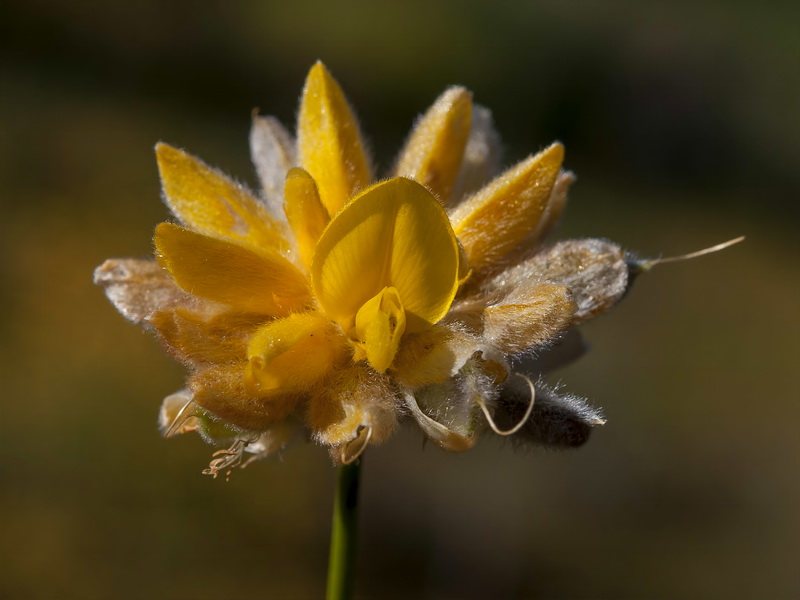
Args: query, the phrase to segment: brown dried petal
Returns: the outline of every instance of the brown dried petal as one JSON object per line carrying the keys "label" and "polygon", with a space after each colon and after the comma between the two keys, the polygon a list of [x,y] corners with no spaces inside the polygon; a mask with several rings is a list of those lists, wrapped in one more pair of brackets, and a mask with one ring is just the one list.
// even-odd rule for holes
{"label": "brown dried petal", "polygon": [[329,381],[311,396],[308,405],[308,422],[318,443],[336,447],[354,440],[362,428],[371,428],[371,443],[381,443],[394,429],[397,422],[397,396],[386,378],[378,374],[361,362],[348,368],[339,370]]}
{"label": "brown dried petal", "polygon": [[545,213],[534,238],[528,241],[529,243],[544,239],[555,226],[558,222],[566,206],[567,202],[569,189],[576,180],[576,176],[570,171],[566,171],[562,170],[559,174],[552,190]]}
{"label": "brown dried petal", "polygon": [[198,300],[180,289],[163,269],[154,261],[130,259],[108,259],[94,271],[94,282],[104,288],[106,295],[123,316],[134,323],[142,325],[153,312],[160,309],[172,309],[182,306],[198,306]]}
{"label": "brown dried petal", "polygon": [[301,425],[293,419],[289,418],[276,424],[265,431],[254,441],[249,443],[245,448],[245,451],[252,454],[242,465],[243,468],[254,461],[265,458],[285,448],[291,441],[301,430]]}
{"label": "brown dried petal", "polygon": [[247,346],[249,338],[258,325],[264,322],[264,317],[227,310],[223,312],[194,311],[182,308],[156,311],[146,320],[155,329],[168,352],[186,364],[197,366],[246,360]]}
{"label": "brown dried petal", "polygon": [[484,291],[490,294],[499,292],[514,295],[521,293],[532,284],[539,281],[549,281],[568,287],[577,306],[572,324],[580,323],[607,310],[622,298],[629,284],[629,272],[624,253],[620,247],[608,241],[597,239],[584,239],[559,242],[549,249],[535,255],[524,262],[501,273],[490,281]]}
{"label": "brown dried petal", "polygon": [[544,281],[524,288],[525,294],[514,294],[513,301],[506,301],[486,308],[484,312],[484,329],[483,340],[506,354],[518,354],[552,342],[572,322],[576,306],[567,287]]}
{"label": "brown dried petal", "polygon": [[452,204],[456,205],[464,198],[480,189],[498,174],[501,167],[502,149],[500,137],[494,126],[491,111],[486,107],[479,105],[473,105],[471,127],[464,152],[461,166],[452,195]]}
{"label": "brown dried petal", "polygon": [[287,417],[297,405],[300,400],[299,396],[288,394],[277,394],[264,397],[252,396],[245,391],[245,362],[226,365],[215,365],[195,372],[189,379],[187,384],[196,404],[210,412],[215,417],[228,424],[245,430],[262,431]]}
{"label": "brown dried petal", "polygon": [[285,220],[283,209],[283,198],[284,186],[287,172],[297,164],[295,142],[292,136],[281,124],[277,119],[271,116],[262,116],[254,115],[250,135],[250,148],[252,161],[256,169],[258,177],[262,187],[263,197],[271,215],[276,219]]}
{"label": "brown dried petal", "polygon": [[470,449],[487,425],[480,404],[491,406],[494,402],[498,389],[497,377],[506,375],[499,364],[483,359],[479,351],[471,357],[457,375],[442,383],[425,386],[414,391],[413,395],[406,398],[407,404],[417,422],[430,439],[445,450],[460,451]]}
{"label": "brown dried petal", "polygon": [[446,426],[427,415],[420,407],[415,397],[409,390],[404,393],[404,400],[409,411],[427,437],[442,449],[453,452],[462,452],[471,449],[477,440],[478,436],[473,434],[463,435],[452,430]]}

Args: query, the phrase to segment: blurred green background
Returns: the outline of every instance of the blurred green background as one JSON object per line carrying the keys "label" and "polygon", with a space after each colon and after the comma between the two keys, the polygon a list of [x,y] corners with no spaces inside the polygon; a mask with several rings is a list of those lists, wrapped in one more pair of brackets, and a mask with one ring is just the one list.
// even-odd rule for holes
{"label": "blurred green background", "polygon": [[467,85],[480,103],[492,108],[511,163],[557,138],[567,145],[567,166],[579,175],[559,236],[605,236],[649,256],[680,254],[744,234],[748,241],[720,254],[659,268],[641,279],[622,306],[584,328],[593,350],[584,360],[550,377],[603,407],[610,422],[581,450],[563,453],[520,453],[487,437],[467,455],[444,455],[410,429],[368,455],[365,465],[357,595],[366,598],[790,598],[800,597],[800,452],[798,220],[800,139],[800,4],[787,2],[690,3],[457,1],[356,2],[67,2],[4,0],[0,22],[0,242],[2,413],[0,420],[0,598],[319,598],[323,592],[334,472],[323,450],[301,442],[278,458],[236,472],[229,483],[200,476],[212,449],[193,436],[164,442],[154,424],[161,398],[182,386],[183,373],[150,336],[124,321],[91,283],[91,271],[107,257],[149,256],[153,226],[169,216],[162,205],[152,148],[158,139],[186,148],[246,182],[255,182],[246,149],[251,112],[255,106],[292,126],[302,81],[313,60],[324,59],[356,106],[379,165],[388,168],[414,118],[450,83]]}

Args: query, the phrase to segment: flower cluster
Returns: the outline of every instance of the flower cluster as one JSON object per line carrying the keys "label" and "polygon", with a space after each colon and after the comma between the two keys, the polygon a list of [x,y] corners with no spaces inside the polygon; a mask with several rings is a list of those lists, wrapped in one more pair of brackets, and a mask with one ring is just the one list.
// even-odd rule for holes
{"label": "flower cluster", "polygon": [[470,93],[461,87],[448,88],[416,123],[388,178],[375,179],[358,124],[341,88],[320,62],[310,70],[302,95],[295,138],[272,117],[254,116],[250,143],[262,190],[258,196],[182,150],[160,143],[156,149],[165,201],[179,223],[163,223],[155,229],[156,260],[108,260],[95,271],[95,278],[124,317],[155,332],[165,349],[191,370],[185,389],[164,399],[160,423],[165,436],[196,430],[210,441],[228,446],[217,454],[208,471],[214,475],[241,462],[244,450],[261,457],[282,448],[296,431],[304,431],[340,462],[352,462],[368,445],[383,442],[403,420],[414,420],[429,439],[446,450],[468,450],[486,429],[543,445],[579,446],[603,417],[580,399],[559,394],[539,383],[539,374],[578,355],[583,347],[574,326],[607,310],[623,296],[630,282],[630,268],[620,247],[597,238],[543,243],[562,213],[574,175],[562,169],[564,148],[557,142],[499,174],[499,141],[488,109],[473,104]]}

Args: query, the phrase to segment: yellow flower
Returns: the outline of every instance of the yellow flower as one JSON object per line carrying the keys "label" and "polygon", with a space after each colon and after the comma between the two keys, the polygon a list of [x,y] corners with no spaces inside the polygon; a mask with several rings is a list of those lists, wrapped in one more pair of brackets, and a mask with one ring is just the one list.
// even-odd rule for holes
{"label": "yellow flower", "polygon": [[[272,117],[254,117],[250,146],[263,191],[259,197],[185,152],[161,143],[156,149],[165,200],[180,224],[163,223],[155,229],[156,261],[110,260],[96,269],[95,278],[125,317],[156,332],[164,347],[192,371],[185,389],[164,399],[160,425],[167,436],[197,429],[209,441],[230,445],[210,465],[212,475],[239,463],[245,450],[261,457],[283,447],[295,431],[306,431],[316,442],[329,448],[335,461],[350,462],[368,445],[383,442],[402,420],[414,420],[435,444],[449,450],[466,450],[488,428],[546,445],[579,445],[603,418],[579,399],[562,396],[531,380],[555,363],[573,358],[582,348],[573,326],[609,308],[621,298],[629,285],[629,269],[620,247],[594,238],[545,245],[542,241],[562,213],[573,174],[562,170],[563,146],[557,142],[498,175],[499,141],[488,110],[472,103],[471,94],[461,87],[449,88],[417,122],[388,178],[376,180],[354,115],[339,86],[320,62],[310,70],[302,95],[296,140]],[[511,360],[522,367],[528,375],[512,378]]]}

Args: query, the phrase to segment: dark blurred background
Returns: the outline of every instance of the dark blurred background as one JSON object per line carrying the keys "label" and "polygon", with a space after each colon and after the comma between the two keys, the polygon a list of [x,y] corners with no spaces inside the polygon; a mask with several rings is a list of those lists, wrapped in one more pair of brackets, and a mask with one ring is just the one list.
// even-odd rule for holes
{"label": "dark blurred background", "polygon": [[622,306],[584,328],[593,350],[584,360],[550,377],[604,408],[609,422],[579,451],[519,453],[487,436],[471,453],[447,456],[409,429],[366,457],[358,586],[362,598],[800,598],[800,397],[797,386],[800,335],[797,227],[800,184],[800,5],[790,2],[646,3],[626,2],[306,1],[290,2],[68,2],[4,0],[0,14],[0,240],[2,410],[0,422],[0,598],[319,598],[323,594],[334,471],[324,450],[300,442],[279,458],[236,472],[228,483],[199,475],[213,449],[194,437],[163,441],[154,423],[161,398],[182,386],[183,373],[148,335],[123,320],[91,283],[91,272],[105,257],[149,256],[153,226],[165,219],[152,148],[158,139],[186,148],[246,182],[255,182],[246,144],[253,107],[293,125],[299,90],[312,61],[323,58],[355,104],[379,165],[388,168],[414,118],[450,83],[469,86],[478,102],[492,108],[510,164],[558,138],[567,144],[567,166],[579,175],[560,236],[605,236],[648,256],[681,254],[745,234],[746,243],[693,262],[665,265],[642,277]]}

